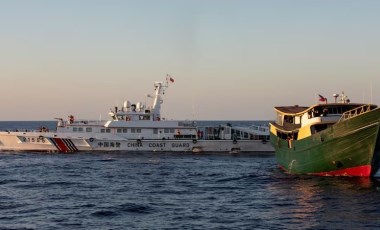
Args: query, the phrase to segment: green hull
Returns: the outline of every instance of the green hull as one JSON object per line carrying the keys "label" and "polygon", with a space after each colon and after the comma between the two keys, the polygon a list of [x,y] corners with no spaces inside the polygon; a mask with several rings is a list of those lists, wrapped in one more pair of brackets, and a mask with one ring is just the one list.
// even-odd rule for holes
{"label": "green hull", "polygon": [[379,122],[380,118],[380,109],[376,109],[347,120],[339,122],[324,130],[309,137],[299,140],[287,141],[279,138],[275,135],[271,133],[271,142],[276,151],[276,156],[279,166],[291,174],[339,175],[337,176],[371,176],[375,174],[379,168],[380,150]]}

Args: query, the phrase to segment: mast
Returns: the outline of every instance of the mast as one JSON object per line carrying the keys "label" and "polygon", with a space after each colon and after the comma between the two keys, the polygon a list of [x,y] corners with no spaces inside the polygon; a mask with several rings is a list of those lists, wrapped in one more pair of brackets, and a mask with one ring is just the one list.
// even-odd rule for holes
{"label": "mast", "polygon": [[152,107],[152,113],[154,117],[154,119],[161,118],[160,109],[161,111],[161,105],[163,102],[162,96],[165,94],[165,90],[168,86],[168,83],[167,80],[165,85],[164,82],[155,82],[154,84],[155,90],[155,95]]}

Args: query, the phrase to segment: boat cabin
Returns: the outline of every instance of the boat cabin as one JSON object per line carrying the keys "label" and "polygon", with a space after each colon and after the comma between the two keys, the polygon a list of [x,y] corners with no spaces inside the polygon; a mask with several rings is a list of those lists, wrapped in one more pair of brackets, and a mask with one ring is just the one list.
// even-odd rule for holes
{"label": "boat cabin", "polygon": [[71,115],[69,116],[67,122],[60,118],[58,120],[57,131],[59,132],[72,133],[80,137],[85,137],[90,136],[99,139],[115,138],[124,139],[197,139],[197,130],[196,123],[192,121],[181,121],[167,120],[161,117],[161,105],[163,102],[163,97],[165,90],[168,86],[168,82],[154,82],[155,97],[149,95],[147,96],[153,98],[153,102],[151,106],[147,106],[141,102],[133,103],[127,100],[124,102],[122,107],[115,106],[109,113],[111,119],[107,121],[89,121],[77,120]]}
{"label": "boat cabin", "polygon": [[290,106],[275,107],[276,115],[276,122],[271,124],[272,133],[277,133],[277,136],[286,140],[297,140],[302,139],[326,129],[342,119],[344,119],[348,116],[353,116],[371,110],[377,106],[373,105],[356,103],[350,103],[346,101],[343,103],[329,103],[317,104],[310,107],[298,106],[299,105]]}

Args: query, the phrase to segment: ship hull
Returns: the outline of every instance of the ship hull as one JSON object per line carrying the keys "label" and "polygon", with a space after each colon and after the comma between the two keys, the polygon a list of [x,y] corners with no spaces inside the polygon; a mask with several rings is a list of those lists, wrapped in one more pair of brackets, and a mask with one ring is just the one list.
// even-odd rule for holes
{"label": "ship hull", "polygon": [[367,177],[372,176],[378,171],[380,155],[380,146],[379,127],[380,109],[376,109],[371,111],[337,123],[326,129],[309,137],[299,140],[284,140],[271,133],[271,142],[275,149],[277,162],[282,169],[291,174],[306,174],[326,176],[356,176]]}
{"label": "ship hull", "polygon": [[114,139],[110,138],[94,138],[81,136],[79,137],[51,132],[0,132],[0,151],[27,151],[50,152],[59,152],[66,153],[84,151],[82,152],[103,151],[129,151],[134,152],[138,151],[149,152],[234,152],[274,152],[274,148],[268,143],[258,140],[202,140],[182,139],[150,140],[146,139],[138,140]]}

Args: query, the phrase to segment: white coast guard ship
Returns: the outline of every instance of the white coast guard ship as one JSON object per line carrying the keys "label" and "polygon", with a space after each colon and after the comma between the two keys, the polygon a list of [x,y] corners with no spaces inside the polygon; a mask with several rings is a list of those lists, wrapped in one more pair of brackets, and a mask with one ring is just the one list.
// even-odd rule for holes
{"label": "white coast guard ship", "polygon": [[195,121],[181,120],[169,120],[162,118],[160,113],[164,92],[173,81],[171,77],[165,81],[154,82],[155,92],[152,106],[146,106],[142,103],[131,103],[126,100],[121,108],[116,107],[108,113],[112,119],[105,121],[76,120],[72,115],[66,120],[58,118],[57,128],[53,131],[43,128],[35,131],[19,130],[10,130],[0,131],[0,151],[32,151],[55,152],[100,151],[131,151],[206,152],[274,152],[273,148],[269,143],[269,130],[268,126],[233,127],[227,124],[214,127],[198,127]]}

